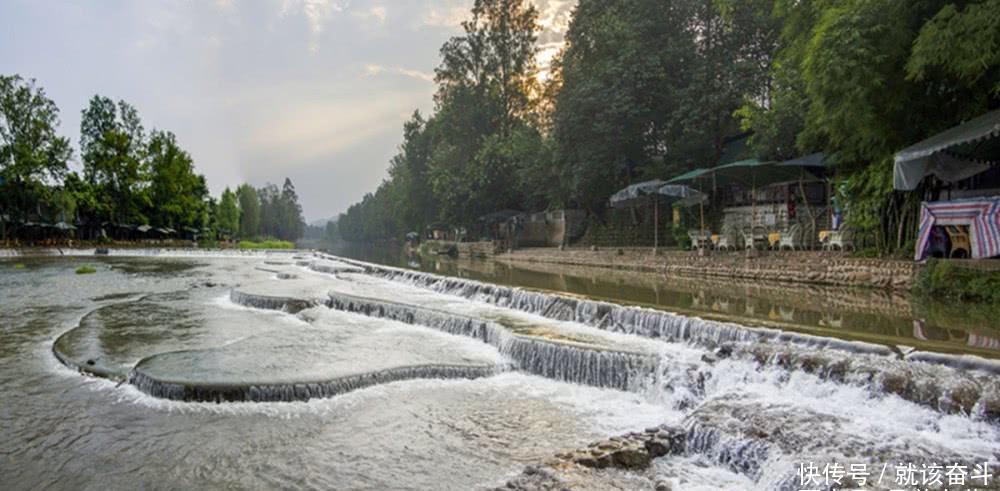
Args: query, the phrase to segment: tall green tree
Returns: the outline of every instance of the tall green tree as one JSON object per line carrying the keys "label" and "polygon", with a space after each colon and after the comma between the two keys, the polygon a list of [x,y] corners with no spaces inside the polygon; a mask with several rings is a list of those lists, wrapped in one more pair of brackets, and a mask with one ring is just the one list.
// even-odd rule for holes
{"label": "tall green tree", "polygon": [[0,213],[14,219],[25,220],[33,213],[37,214],[37,204],[48,196],[46,185],[60,180],[67,171],[67,162],[72,153],[68,139],[58,136],[56,132],[59,124],[58,109],[53,101],[47,97],[43,89],[36,86],[34,80],[25,80],[18,75],[8,76],[0,75]]}
{"label": "tall green tree", "polygon": [[[436,96],[437,114],[427,125],[434,145],[428,163],[431,187],[440,206],[439,217],[451,222],[470,224],[480,215],[501,208],[511,207],[519,202],[507,180],[514,174],[514,169],[495,159],[482,160],[489,155],[481,152],[487,140],[506,139],[531,116],[531,95],[537,69],[535,65],[537,21],[537,10],[524,0],[475,0],[470,19],[462,23],[463,34],[450,39],[441,49],[442,63],[437,69],[435,78],[439,86]],[[391,182],[384,192],[392,195]]]}
{"label": "tall green tree", "polygon": [[124,101],[115,102],[106,97],[94,96],[86,109],[82,110],[80,143],[85,178],[97,191],[97,201],[94,213],[98,219],[119,223],[144,223],[148,221],[143,212],[148,209],[150,204],[147,189],[149,170],[145,157],[146,142],[144,130],[136,110]]}
{"label": "tall green tree", "polygon": [[227,237],[233,237],[239,232],[240,216],[240,212],[237,201],[236,195],[227,187],[223,192],[219,200],[218,219],[217,227],[220,233]]}
{"label": "tall green tree", "polygon": [[149,193],[150,205],[146,215],[152,223],[179,230],[185,227],[202,228],[208,190],[204,176],[196,173],[190,155],[179,147],[173,133],[155,130],[150,136],[145,154],[147,159],[150,173]]}
{"label": "tall green tree", "polygon": [[302,214],[302,210],[295,188],[290,179],[286,177],[282,187],[280,199],[281,203],[280,213],[282,229],[282,234],[278,236],[284,240],[293,241],[300,239],[303,235],[305,226],[305,222]]}
{"label": "tall green tree", "polygon": [[695,60],[694,40],[687,27],[693,15],[687,2],[671,2],[667,4],[659,0],[582,0],[576,10],[566,35],[566,47],[557,65],[562,85],[557,92],[552,122],[557,157],[573,204],[596,211],[601,209],[609,195],[629,182],[641,167],[648,166],[662,150],[662,144],[669,129],[669,117],[678,110],[678,101],[673,96],[686,86]]}
{"label": "tall green tree", "polygon": [[261,235],[270,237],[281,238],[283,234],[281,203],[280,190],[273,183],[268,183],[257,190],[260,207],[260,227]]}
{"label": "tall green tree", "polygon": [[261,220],[261,214],[260,201],[256,189],[248,184],[244,183],[237,188],[236,192],[239,209],[239,236],[244,239],[252,239],[261,234],[260,226]]}

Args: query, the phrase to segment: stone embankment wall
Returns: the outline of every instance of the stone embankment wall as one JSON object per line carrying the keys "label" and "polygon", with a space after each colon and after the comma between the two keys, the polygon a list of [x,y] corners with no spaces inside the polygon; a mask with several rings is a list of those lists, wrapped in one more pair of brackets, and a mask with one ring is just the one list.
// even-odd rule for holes
{"label": "stone embankment wall", "polygon": [[756,281],[817,284],[906,290],[912,287],[919,267],[917,263],[907,260],[853,258],[835,252],[804,251],[761,252],[755,257],[747,257],[744,252],[713,252],[705,257],[691,251],[662,251],[654,255],[650,248],[642,248],[550,249],[534,249],[524,249],[496,256],[497,260],[510,263],[531,262],[600,267],[671,274],[676,276],[737,278]]}
{"label": "stone embankment wall", "polygon": [[494,255],[496,251],[496,245],[490,241],[464,242],[433,240],[428,240],[421,243],[420,250],[423,254],[434,255],[448,255],[463,258],[481,258],[490,257]]}

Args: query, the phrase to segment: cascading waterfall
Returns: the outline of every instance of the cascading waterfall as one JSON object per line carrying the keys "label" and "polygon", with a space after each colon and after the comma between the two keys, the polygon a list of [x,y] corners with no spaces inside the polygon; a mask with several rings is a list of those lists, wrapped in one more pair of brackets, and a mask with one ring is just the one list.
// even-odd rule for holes
{"label": "cascading waterfall", "polygon": [[[772,366],[815,373],[827,380],[868,387],[873,394],[895,394],[907,400],[946,412],[972,413],[990,419],[1000,419],[1000,385],[990,377],[976,376],[971,370],[1000,375],[1000,365],[996,361],[973,357],[919,352],[899,353],[885,346],[701,319],[650,309],[537,292],[336,258],[341,261],[364,269],[366,274],[444,294],[452,295],[562,321],[570,321],[612,332],[634,335],[676,343],[686,343],[757,362],[761,366]],[[651,390],[667,390],[681,394],[669,396],[677,405],[686,406],[692,403],[705,377],[710,376],[707,370],[677,365],[676,360],[661,359],[657,375],[647,378],[647,384],[657,384]]]}
{"label": "cascading waterfall", "polygon": [[421,379],[452,379],[457,378],[472,379],[490,376],[502,371],[503,367],[491,366],[472,366],[435,364],[392,368],[336,378],[332,380],[303,383],[280,383],[255,385],[223,384],[205,384],[165,381],[146,374],[141,361],[129,374],[127,381],[143,392],[152,396],[166,399],[189,402],[282,402],[305,401],[318,398],[326,398],[377,385],[404,380]]}
{"label": "cascading waterfall", "polygon": [[275,310],[282,311],[294,314],[306,309],[317,306],[320,302],[312,300],[291,297],[271,296],[244,293],[234,288],[230,293],[230,297],[231,301],[237,304],[249,307],[270,310]]}
{"label": "cascading waterfall", "polygon": [[[685,342],[712,349],[727,343],[742,343],[765,342],[786,345],[790,344],[818,349],[887,356],[902,356],[889,347],[864,342],[843,340],[761,327],[753,327],[692,317],[651,309],[530,291],[457,278],[444,277],[433,274],[376,265],[338,258],[336,260],[364,268],[366,274],[445,294],[452,295],[563,321],[571,321],[609,331],[640,336],[672,342]],[[1000,363],[982,358],[913,351],[906,354],[905,359],[946,365],[962,369],[974,369],[1000,375]]]}
{"label": "cascading waterfall", "polygon": [[650,355],[580,346],[564,342],[556,342],[514,334],[498,323],[413,306],[338,294],[331,294],[327,305],[333,309],[429,327],[453,334],[473,337],[498,348],[501,353],[511,359],[518,368],[529,373],[563,381],[624,390],[635,390],[638,384],[652,373],[656,365],[656,359]]}
{"label": "cascading waterfall", "polygon": [[367,274],[437,292],[466,298],[562,321],[570,321],[614,332],[636,335],[673,342],[687,342],[714,349],[722,343],[768,341],[799,344],[812,347],[841,349],[849,351],[882,354],[893,353],[888,347],[863,343],[851,342],[766,328],[752,327],[685,316],[646,308],[625,306],[603,302],[529,291],[463,279],[442,277],[425,273],[371,265],[362,263]]}

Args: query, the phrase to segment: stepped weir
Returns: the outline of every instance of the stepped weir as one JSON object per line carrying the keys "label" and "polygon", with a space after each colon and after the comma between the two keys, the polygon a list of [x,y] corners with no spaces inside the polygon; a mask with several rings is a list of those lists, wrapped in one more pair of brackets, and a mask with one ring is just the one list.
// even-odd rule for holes
{"label": "stepped weir", "polygon": [[[864,448],[878,448],[881,457],[919,462],[943,456],[957,462],[994,461],[997,456],[990,435],[1000,436],[1000,365],[978,357],[923,352],[901,346],[871,344],[697,318],[657,310],[393,268],[320,255],[259,261],[230,284],[207,286],[217,300],[192,310],[195,288],[135,297],[107,296],[72,329],[60,336],[52,348],[59,362],[85,373],[118,381],[154,398],[190,402],[231,403],[311,401],[408,380],[478,380],[514,371],[555,381],[627,393],[660,406],[664,414],[664,426],[616,437],[592,447],[562,454],[556,460],[585,468],[618,467],[671,474],[664,463],[696,458],[732,473],[734,481],[767,489],[794,489],[796,458],[851,460]],[[952,443],[923,433],[948,431],[963,427],[969,438],[949,432]],[[511,482],[559,478],[533,470]],[[899,431],[881,422],[885,414],[903,415]],[[112,347],[100,341],[112,333],[129,343]],[[810,439],[817,430],[834,436],[820,445]],[[147,312],[147,325],[134,325],[134,310]]]}

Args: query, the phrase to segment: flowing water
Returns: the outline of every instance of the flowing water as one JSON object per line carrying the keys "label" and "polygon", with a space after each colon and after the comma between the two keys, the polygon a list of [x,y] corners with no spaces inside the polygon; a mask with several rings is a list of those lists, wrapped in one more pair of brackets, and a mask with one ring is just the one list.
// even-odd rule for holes
{"label": "flowing water", "polygon": [[[695,317],[653,309],[645,299],[619,299],[640,307],[602,301],[615,297],[567,287],[572,296],[513,288],[471,267],[442,276],[315,254],[207,254],[168,252],[127,255],[0,259],[0,461],[3,489],[235,488],[402,489],[477,489],[502,485],[526,466],[609,437],[663,424],[683,429],[683,449],[638,471],[586,471],[582,488],[652,489],[656,482],[670,482],[675,489],[798,489],[797,470],[804,461],[822,464],[963,464],[997,466],[1000,459],[1000,365],[974,350],[955,356],[957,343],[858,342],[865,336],[828,336],[800,321],[789,331],[780,323],[738,323],[729,315]],[[96,266],[96,275],[73,274],[82,263]],[[874,489],[890,489],[891,479]]]}

